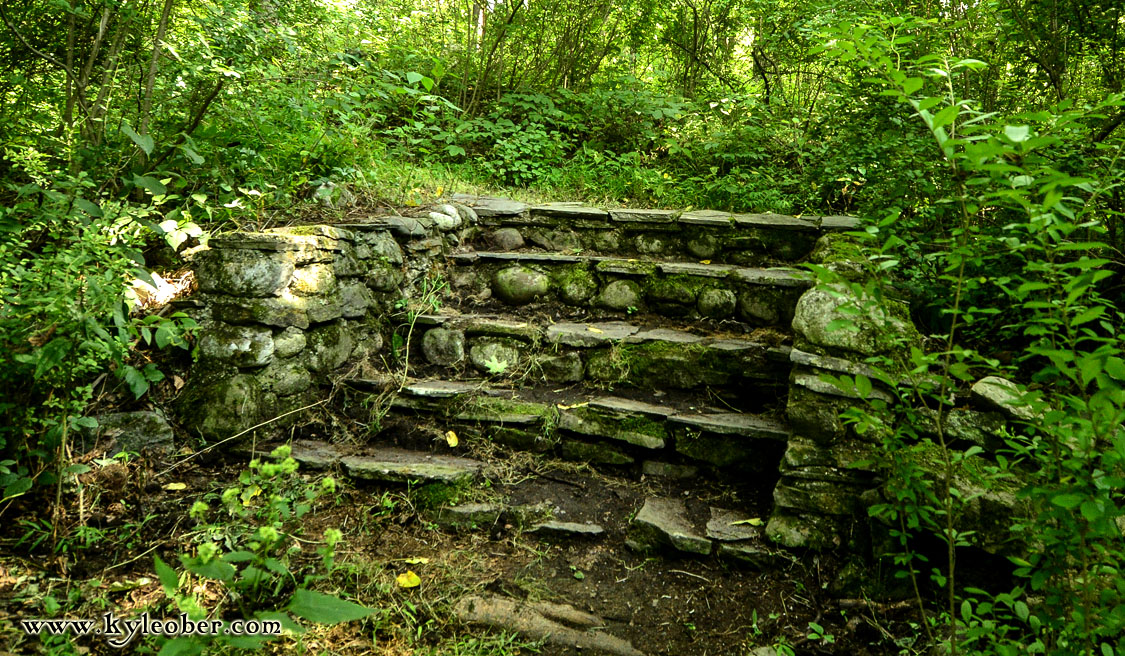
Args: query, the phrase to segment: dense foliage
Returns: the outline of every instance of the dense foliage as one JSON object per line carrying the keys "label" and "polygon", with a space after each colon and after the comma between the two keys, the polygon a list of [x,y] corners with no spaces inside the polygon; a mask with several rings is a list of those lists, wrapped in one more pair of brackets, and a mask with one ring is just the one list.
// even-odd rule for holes
{"label": "dense foliage", "polygon": [[[441,188],[515,187],[510,193],[646,205],[815,214],[848,213],[866,217],[873,264],[894,277],[893,294],[907,296],[938,352],[888,367],[944,375],[937,390],[920,383],[915,400],[942,408],[948,387],[997,369],[1054,392],[1031,400],[1047,419],[1012,439],[1012,456],[1037,472],[1027,492],[1039,519],[1020,528],[1044,554],[1020,565],[1028,585],[995,598],[954,587],[956,532],[945,522],[961,498],[953,485],[902,489],[912,514],[902,538],[908,551],[912,534],[933,531],[951,547],[936,576],[949,590],[945,613],[933,620],[931,638],[987,653],[1122,653],[1121,512],[1125,473],[1122,322],[1123,148],[1125,144],[1125,9],[1115,0],[1006,0],[954,3],[812,0],[618,0],[466,3],[401,0],[31,0],[0,4],[0,444],[3,501],[63,477],[68,435],[82,427],[97,377],[105,372],[139,398],[163,374],[138,348],[190,347],[191,322],[180,316],[132,317],[127,293],[134,278],[148,279],[147,255],[177,252],[216,231],[273,226],[311,203],[334,207],[343,188],[368,198],[408,204]],[[887,462],[893,463],[920,438],[890,431]],[[873,408],[852,418],[865,425],[888,421],[893,408]]]}

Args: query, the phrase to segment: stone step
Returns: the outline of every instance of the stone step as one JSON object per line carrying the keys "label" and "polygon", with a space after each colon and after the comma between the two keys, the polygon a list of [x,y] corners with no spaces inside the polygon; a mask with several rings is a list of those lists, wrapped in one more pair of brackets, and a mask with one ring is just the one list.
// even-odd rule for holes
{"label": "stone step", "polygon": [[[627,385],[645,389],[692,389],[706,387],[728,387],[779,398],[784,395],[790,369],[789,346],[772,345],[749,336],[726,334],[701,335],[684,329],[652,328],[622,321],[542,324],[502,315],[429,314],[417,316],[412,347],[413,372],[434,372],[446,378],[456,373],[501,379],[539,380],[567,384],[583,382],[593,385]],[[769,336],[775,344],[779,335],[770,332]]]}
{"label": "stone step", "polygon": [[753,268],[722,264],[545,253],[523,253],[476,251],[450,255],[451,262],[461,266],[451,272],[451,288],[461,305],[484,304],[500,308],[525,305],[534,301],[555,302],[576,308],[597,309],[618,314],[650,313],[670,317],[726,319],[734,318],[755,326],[790,325],[798,297],[813,284],[808,273],[788,268]]}
{"label": "stone step", "polygon": [[[351,478],[389,483],[436,483],[455,484],[470,480],[478,476],[483,463],[472,459],[393,448],[365,448],[361,449],[319,441],[299,440],[291,443],[291,456],[299,463],[310,469],[323,469],[339,467]],[[274,446],[261,446],[258,453],[270,453]]]}
{"label": "stone step", "polygon": [[[682,399],[671,402],[664,397],[649,395],[642,400],[601,394],[595,390],[572,389],[563,394],[547,387],[515,389],[455,381],[411,381],[389,399],[389,411],[429,417],[443,430],[455,430],[459,435],[496,441],[521,450],[556,454],[567,459],[606,465],[637,465],[646,473],[677,476],[682,472],[693,472],[690,464],[720,468],[735,467],[742,471],[775,472],[784,453],[790,431],[782,422],[768,416],[733,412]],[[690,466],[676,465],[674,461],[687,461]]]}
{"label": "stone step", "polygon": [[706,518],[693,515],[684,501],[677,498],[649,497],[630,523],[626,545],[643,553],[670,551],[703,556],[715,554],[722,558],[764,569],[776,567],[787,559],[781,552],[767,545],[763,539],[764,519],[751,517],[742,512],[714,507],[706,509]]}
{"label": "stone step", "polygon": [[476,247],[508,251],[532,246],[555,252],[674,257],[752,266],[780,262],[801,261],[812,251],[818,238],[825,233],[858,229],[859,219],[845,216],[790,216],[775,214],[741,214],[711,210],[676,211],[653,209],[602,209],[574,203],[563,203],[533,206],[504,199],[461,197],[462,202],[476,210],[482,228],[472,241]]}

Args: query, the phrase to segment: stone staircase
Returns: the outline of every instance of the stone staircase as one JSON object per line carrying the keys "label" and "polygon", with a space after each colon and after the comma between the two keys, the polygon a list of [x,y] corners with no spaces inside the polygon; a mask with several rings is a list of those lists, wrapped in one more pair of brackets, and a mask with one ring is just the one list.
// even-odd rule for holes
{"label": "stone staircase", "polygon": [[[188,302],[205,326],[200,361],[182,406],[181,419],[205,439],[221,439],[264,420],[271,423],[315,399],[316,384],[347,363],[361,362],[344,380],[369,398],[381,414],[371,446],[296,441],[293,455],[310,468],[338,467],[357,480],[458,482],[481,475],[481,464],[403,435],[446,433],[600,467],[621,476],[746,481],[766,500],[774,490],[790,438],[786,409],[795,357],[790,328],[798,301],[811,286],[810,276],[791,266],[811,255],[823,235],[857,227],[852,217],[796,217],[711,211],[605,210],[568,202],[534,207],[504,199],[459,197],[415,216],[380,216],[332,226],[311,226],[223,236],[195,258],[201,296]],[[684,505],[654,498],[637,517],[630,545],[647,551],[663,546],[700,554],[707,517],[686,517]]]}

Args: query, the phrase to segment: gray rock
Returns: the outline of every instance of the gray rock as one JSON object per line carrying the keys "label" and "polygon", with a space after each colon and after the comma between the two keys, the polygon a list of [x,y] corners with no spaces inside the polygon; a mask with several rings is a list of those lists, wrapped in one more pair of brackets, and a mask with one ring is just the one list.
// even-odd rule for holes
{"label": "gray rock", "polygon": [[664,273],[671,276],[694,276],[708,278],[726,278],[736,269],[728,265],[716,264],[709,264],[686,262],[663,262],[659,264],[659,269]]}
{"label": "gray rock", "polygon": [[762,532],[749,523],[751,516],[737,511],[720,509],[722,507],[711,507],[711,517],[706,524],[706,537],[723,542],[736,542],[740,540],[755,540],[762,536]]}
{"label": "gray rock", "polygon": [[769,290],[753,288],[740,291],[738,298],[738,308],[740,316],[743,320],[756,325],[774,325],[780,322],[782,315],[782,309],[778,307],[777,302]]}
{"label": "gray rock", "polygon": [[[767,548],[753,542],[737,542],[719,544],[718,556],[722,559],[730,561],[759,570],[768,570],[781,568],[789,563],[789,559],[782,553]],[[776,656],[776,652],[771,648],[766,647],[751,652],[752,656],[767,654],[771,656]]]}
{"label": "gray rock", "polygon": [[498,597],[467,596],[463,598],[454,606],[453,613],[460,621],[472,624],[478,624],[516,633],[534,640],[540,640],[576,653],[608,654],[612,656],[645,656],[642,652],[635,649],[629,642],[594,628],[605,624],[599,618],[577,610],[572,607],[544,602],[533,603]]}
{"label": "gray rock", "polygon": [[695,257],[701,259],[711,259],[718,253],[720,246],[719,240],[714,235],[705,232],[697,234],[689,239],[686,244],[688,252]]}
{"label": "gray rock", "polygon": [[309,324],[307,299],[290,294],[286,291],[277,297],[263,298],[241,298],[229,296],[217,296],[210,299],[212,315],[217,320],[235,324],[260,324],[282,328],[292,326],[299,328],[307,328]]}
{"label": "gray rock", "polygon": [[429,212],[427,217],[439,231],[446,232],[460,227],[462,221],[459,215],[454,211],[452,216],[443,212]]}
{"label": "gray rock", "polygon": [[477,213],[470,207],[461,203],[452,203],[452,205],[456,210],[464,223],[471,226],[479,223],[479,218]]}
{"label": "gray rock", "polygon": [[434,519],[435,523],[441,526],[458,530],[469,530],[485,528],[498,524],[505,508],[500,504],[490,503],[469,503],[455,506],[446,506],[439,509]]}
{"label": "gray rock", "polygon": [[540,363],[544,376],[550,381],[558,383],[572,383],[581,381],[583,377],[584,367],[581,357],[576,353],[569,353],[562,355],[543,359]]}
{"label": "gray rock", "polygon": [[574,537],[585,538],[602,536],[606,531],[598,524],[570,522],[548,521],[533,526],[527,531],[542,535],[567,538]]}
{"label": "gray rock", "polygon": [[683,213],[678,219],[680,223],[687,225],[699,225],[717,227],[730,227],[733,220],[733,214],[729,212],[710,210],[696,210]]}
{"label": "gray rock", "polygon": [[279,396],[290,396],[304,391],[310,388],[313,381],[308,370],[299,364],[291,362],[285,363],[275,362],[263,370],[258,376],[259,379],[267,389],[271,390]]}
{"label": "gray rock", "polygon": [[368,308],[375,304],[370,290],[362,282],[350,281],[340,285],[339,292],[339,299],[341,315],[346,318],[359,318],[365,315]]}
{"label": "gray rock", "polygon": [[315,263],[294,269],[290,286],[290,290],[299,295],[306,296],[332,293],[336,287],[336,278],[333,265],[322,263]]}
{"label": "gray rock", "polygon": [[161,413],[151,411],[114,413],[97,416],[98,427],[82,431],[88,440],[112,441],[113,447],[106,450],[106,458],[122,452],[161,454],[171,452],[173,445],[173,430]]}
{"label": "gray rock", "polygon": [[469,358],[472,365],[482,372],[498,375],[511,374],[515,373],[519,365],[521,356],[520,351],[514,347],[503,343],[483,340],[472,346],[469,353]]}
{"label": "gray rock", "polygon": [[[845,285],[837,285],[827,289],[817,288],[805,292],[798,301],[792,325],[794,330],[811,343],[824,348],[840,350],[864,356],[883,353],[893,347],[897,339],[901,338],[909,342],[917,342],[921,339],[902,305],[888,300],[890,312],[857,299]],[[846,306],[856,307],[857,303],[862,313],[857,316],[840,311]],[[832,323],[838,320],[851,322],[851,329],[837,327]]]}
{"label": "gray rock", "polygon": [[1032,421],[1036,419],[1036,414],[1029,406],[1022,402],[1023,393],[1017,384],[1009,380],[995,376],[990,376],[982,379],[973,385],[971,389],[971,395],[974,402],[987,409],[996,410],[1015,420],[1026,421]]}
{"label": "gray rock", "polygon": [[782,546],[795,549],[799,548],[822,551],[839,547],[843,542],[843,529],[838,518],[819,515],[800,515],[781,510],[775,510],[766,526],[766,535],[772,541]]}
{"label": "gray rock", "polygon": [[438,380],[434,381],[421,381],[406,386],[402,390],[411,395],[423,398],[451,398],[476,391],[479,388],[477,384],[459,381],[449,381]]}
{"label": "gray rock", "polygon": [[572,230],[561,228],[550,230],[538,228],[534,228],[527,231],[528,240],[545,250],[554,251],[578,251],[582,249],[582,243],[577,233]]}
{"label": "gray rock", "polygon": [[359,455],[341,457],[339,461],[350,476],[358,479],[399,483],[419,482],[424,483],[435,482],[453,484],[472,479],[477,475],[483,465],[478,461],[458,457],[435,455],[398,449],[377,449],[371,452]]}
{"label": "gray rock", "polygon": [[495,296],[506,303],[514,305],[522,305],[547,294],[550,287],[549,279],[546,274],[521,266],[503,268],[494,275],[492,283],[492,291]]}
{"label": "gray rock", "polygon": [[270,363],[276,349],[271,329],[265,327],[255,326],[237,326],[216,322],[209,325],[201,337],[199,346],[201,357],[226,363],[239,367],[261,367]]}
{"label": "gray rock", "polygon": [[670,245],[668,238],[658,234],[650,234],[642,233],[634,236],[634,245],[638,252],[642,254],[659,254],[664,252],[669,249]]}
{"label": "gray rock", "polygon": [[212,249],[199,254],[196,259],[195,274],[201,291],[228,294],[235,296],[260,297],[275,295],[288,285],[295,269],[293,256],[287,253],[240,249]]}
{"label": "gray rock", "polygon": [[675,211],[655,209],[622,209],[618,210],[609,210],[611,220],[618,222],[633,223],[666,223],[674,221],[679,213]]}
{"label": "gray rock", "polygon": [[621,416],[616,413],[607,413],[588,408],[579,407],[559,411],[558,427],[579,434],[616,440],[647,449],[661,449],[665,446],[666,432],[661,422],[636,416]]}
{"label": "gray rock", "polygon": [[307,341],[304,331],[291,326],[273,336],[274,348],[274,356],[280,358],[288,358],[298,354],[306,347]]}
{"label": "gray rock", "polygon": [[634,464],[634,458],[623,451],[607,444],[583,442],[571,439],[562,442],[560,448],[561,455],[565,459],[593,464],[612,465],[617,466]]}
{"label": "gray rock", "polygon": [[491,234],[490,239],[491,246],[498,251],[512,251],[524,247],[524,240],[518,229],[508,227],[498,229]]}
{"label": "gray rock", "polygon": [[590,271],[584,266],[570,268],[557,274],[556,279],[560,297],[566,304],[581,306],[589,302],[598,291],[598,282]]}
{"label": "gray rock", "polygon": [[626,545],[637,551],[649,553],[668,546],[680,551],[702,555],[711,554],[712,542],[696,532],[687,517],[687,510],[683,500],[668,498],[647,498],[641,509],[631,523]]}
{"label": "gray rock", "polygon": [[385,217],[386,224],[390,227],[392,233],[401,238],[407,239],[421,237],[425,236],[428,231],[426,226],[416,218],[397,216]]}
{"label": "gray rock", "polygon": [[303,358],[310,369],[318,373],[326,373],[340,367],[350,356],[355,345],[355,341],[345,323],[341,322],[310,330],[306,334],[308,344]]}
{"label": "gray rock", "polygon": [[422,344],[423,354],[429,363],[439,366],[452,366],[460,363],[465,358],[465,336],[462,331],[443,328],[433,328],[423,335]]}
{"label": "gray rock", "polygon": [[713,318],[727,318],[733,314],[737,304],[737,298],[734,292],[726,289],[716,288],[707,288],[700,293],[698,301],[698,309],[702,315]]}
{"label": "gray rock", "polygon": [[615,230],[596,230],[592,236],[592,245],[595,250],[605,253],[612,253],[619,251],[621,237],[620,232]]}
{"label": "gray rock", "polygon": [[[201,436],[207,440],[214,441],[228,439],[258,424],[271,409],[268,396],[263,388],[263,384],[253,375],[239,374],[208,385],[189,385],[178,408],[178,415],[191,434]],[[248,433],[244,438],[248,441],[252,436]]]}
{"label": "gray rock", "polygon": [[623,322],[611,322],[584,324],[564,322],[550,325],[547,330],[547,339],[552,343],[578,347],[597,346],[608,342],[621,341],[637,333],[639,327]]}
{"label": "gray rock", "polygon": [[482,218],[501,217],[527,217],[529,205],[521,202],[498,198],[467,198],[462,201],[474,210],[477,215]]}
{"label": "gray rock", "polygon": [[597,303],[602,307],[613,310],[622,311],[640,306],[642,295],[640,287],[634,282],[626,280],[617,280],[607,285],[598,296]]}

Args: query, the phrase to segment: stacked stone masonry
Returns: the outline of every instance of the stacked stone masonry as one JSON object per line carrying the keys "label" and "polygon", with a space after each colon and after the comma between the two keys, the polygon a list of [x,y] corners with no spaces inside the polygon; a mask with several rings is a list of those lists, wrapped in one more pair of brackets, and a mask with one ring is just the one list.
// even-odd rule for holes
{"label": "stacked stone masonry", "polygon": [[[865,374],[864,358],[902,348],[888,333],[918,340],[905,310],[853,316],[848,287],[818,288],[794,264],[808,260],[824,263],[854,279],[862,269],[848,263],[839,233],[858,227],[852,217],[794,217],[709,211],[606,210],[569,203],[535,206],[502,199],[457,197],[412,216],[382,216],[331,226],[307,226],[219,236],[193,258],[200,293],[183,303],[200,319],[199,358],[177,408],[180,422],[209,443],[249,434],[256,426],[273,435],[318,401],[335,378],[391,398],[389,411],[397,416],[437,420],[465,436],[491,439],[513,447],[653,476],[692,477],[703,471],[771,480],[773,509],[761,534],[785,548],[830,549],[847,544],[882,491],[873,438],[857,433],[839,418],[860,396],[825,381],[825,376]],[[637,517],[630,540],[636,549],[713,553],[760,564],[777,557],[776,551],[724,536],[723,509],[711,508],[712,520],[690,516],[673,500],[650,499]],[[305,445],[294,456],[312,466],[340,466],[354,477],[385,481],[467,479],[479,475],[479,462],[426,459],[382,448],[343,456],[327,445]],[[983,381],[973,409],[953,410],[944,422],[958,443],[996,449],[1006,421],[1025,419],[1007,382]],[[1013,508],[1012,496],[992,490],[982,495],[965,527],[977,530],[979,546],[1001,553],[1000,537],[978,526]],[[438,288],[444,296],[427,311],[410,313],[410,330],[396,336],[411,355],[408,370],[389,370],[387,349],[403,308]],[[854,330],[833,330],[834,320],[854,319]],[[890,400],[892,391],[876,385],[870,395]],[[437,274],[450,284],[435,286]]]}

